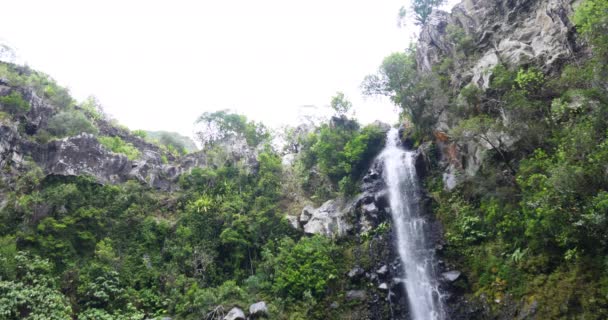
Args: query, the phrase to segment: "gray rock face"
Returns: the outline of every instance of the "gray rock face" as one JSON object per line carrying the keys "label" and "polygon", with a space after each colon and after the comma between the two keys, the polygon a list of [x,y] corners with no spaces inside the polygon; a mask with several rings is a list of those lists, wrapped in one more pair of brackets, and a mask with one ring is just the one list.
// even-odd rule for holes
{"label": "gray rock face", "polygon": [[350,290],[346,292],[346,296],[345,297],[347,301],[364,301],[367,299],[367,295],[365,291],[363,290]]}
{"label": "gray rock face", "polygon": [[[463,0],[449,13],[434,10],[427,24],[422,28],[417,46],[416,55],[417,66],[420,73],[425,74],[429,73],[445,59],[453,59],[454,65],[450,81],[453,88],[461,88],[471,83],[485,91],[489,86],[493,68],[500,63],[515,68],[522,65],[534,66],[549,74],[553,73],[561,65],[574,57],[581,49],[575,37],[576,33],[570,19],[573,15],[575,0]],[[478,172],[491,146],[478,141],[461,142],[457,146],[450,142],[447,134],[459,121],[458,116],[451,113],[445,104],[437,104],[431,112],[438,115],[438,120],[434,128],[445,168],[444,187],[449,190],[455,188],[462,180],[458,175],[473,176]],[[508,136],[503,132],[495,132],[490,134],[495,143],[505,150],[519,140],[519,136]],[[464,55],[460,46],[451,35],[452,30],[460,30],[472,41],[470,51]],[[503,121],[508,125],[509,114],[503,114]]]}
{"label": "gray rock face", "polygon": [[561,61],[572,57],[574,44],[570,34],[574,26],[569,19],[573,12],[573,0],[548,0],[540,1],[514,0],[464,0],[454,7],[451,14],[439,11],[433,12],[427,24],[421,31],[417,52],[417,62],[421,71],[428,72],[444,57],[453,55],[455,46],[447,36],[448,25],[462,28],[467,35],[471,36],[481,57],[473,69],[468,71],[472,76],[473,81],[482,87],[488,87],[489,74],[483,74],[501,61],[513,66],[525,63],[534,63],[548,70]]}
{"label": "gray rock face", "polygon": [[[303,226],[305,234],[320,234],[329,237],[339,237],[344,235],[352,229],[352,225],[347,222],[347,212],[342,209],[344,201],[340,199],[334,199],[326,202],[320,207],[311,211],[312,208],[305,209],[306,214],[311,214],[304,219],[307,221]],[[302,218],[299,219],[302,223]]]}
{"label": "gray rock face", "polygon": [[299,217],[298,216],[290,215],[286,215],[286,218],[290,225],[295,229],[300,229]]}
{"label": "gray rock face", "polygon": [[[158,146],[145,141],[133,135],[128,131],[115,126],[105,120],[96,121],[101,135],[119,137],[123,140],[134,145],[141,153],[140,159],[130,161],[125,155],[113,153],[101,145],[93,135],[84,133],[76,136],[41,144],[31,141],[28,136],[47,126],[48,121],[58,110],[37,96],[33,90],[21,88],[14,89],[3,84],[0,88],[0,95],[8,94],[12,90],[19,90],[24,99],[28,101],[31,107],[21,121],[24,129],[22,133],[12,121],[0,121],[0,168],[8,168],[19,171],[24,159],[30,158],[41,167],[46,175],[60,175],[67,176],[90,175],[100,183],[120,183],[130,179],[136,180],[153,188],[168,191],[176,190],[179,176],[195,167],[218,166],[228,162],[237,162],[243,165],[245,169],[252,173],[257,171],[257,151],[247,145],[245,139],[235,138],[219,143],[219,147],[225,152],[211,159],[203,152],[192,153],[177,159],[169,154],[165,154],[169,163],[163,164],[161,151]],[[8,182],[17,173],[4,170],[0,175],[0,181]]]}
{"label": "gray rock face", "polygon": [[250,305],[249,310],[249,316],[255,318],[264,317],[268,315],[268,308],[265,302],[261,301]]}
{"label": "gray rock face", "polygon": [[235,307],[233,308],[232,308],[224,318],[224,320],[246,320],[246,317],[244,313],[240,308]]}
{"label": "gray rock face", "polygon": [[299,218],[299,221],[304,224],[305,224],[310,221],[315,211],[315,208],[309,205],[304,208],[303,209],[301,214]]}
{"label": "gray rock face", "polygon": [[132,165],[125,155],[111,153],[106,150],[97,140],[93,135],[84,133],[78,136],[54,141],[42,146],[32,153],[35,162],[43,165],[43,170],[49,174],[70,176],[83,175],[89,175],[94,176],[102,183],[114,183],[123,182],[128,176],[132,168]]}
{"label": "gray rock face", "polygon": [[424,72],[429,72],[432,70],[432,66],[438,64],[441,60],[442,55],[450,51],[452,46],[446,39],[447,26],[449,22],[449,14],[445,12],[436,10],[429,16],[427,24],[421,30],[416,51],[416,60],[419,69]]}

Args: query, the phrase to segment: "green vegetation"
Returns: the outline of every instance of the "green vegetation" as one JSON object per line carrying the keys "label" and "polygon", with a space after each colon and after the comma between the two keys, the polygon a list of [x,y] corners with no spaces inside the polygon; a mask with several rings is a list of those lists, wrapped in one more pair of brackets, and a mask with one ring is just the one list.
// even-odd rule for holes
{"label": "green vegetation", "polygon": [[[460,28],[448,26],[447,35],[455,45],[455,55],[448,57],[429,74],[419,75],[412,51],[393,54],[384,60],[377,75],[368,76],[363,85],[367,93],[387,95],[404,110],[404,115],[414,123],[419,139],[431,143],[438,139],[444,144],[451,144],[456,152],[478,153],[479,169],[460,173],[461,183],[452,191],[443,190],[442,175],[444,169],[436,163],[425,184],[433,199],[433,212],[444,225],[447,244],[441,253],[469,277],[455,284],[475,300],[483,300],[496,316],[512,307],[511,301],[521,301],[524,309],[537,304],[536,319],[602,319],[608,317],[608,268],[606,202],[608,183],[605,167],[608,162],[608,102],[607,98],[608,32],[608,5],[605,1],[585,0],[576,11],[574,21],[583,39],[591,45],[594,54],[570,62],[555,74],[546,74],[533,66],[516,67],[499,64],[492,70],[490,89],[483,90],[473,84],[456,86],[458,80],[448,76],[455,68],[454,61],[468,66],[467,56],[460,54],[472,50],[470,40]],[[446,112],[450,132],[437,132],[438,110]],[[448,93],[446,99],[433,101],[425,91]],[[476,164],[453,153],[456,168],[462,160],[469,168]],[[479,151],[471,150],[471,146],[482,146]]]}
{"label": "green vegetation", "polygon": [[98,129],[94,125],[81,111],[74,109],[69,109],[58,113],[49,119],[47,129],[54,136],[62,138],[63,137],[74,136],[83,133],[87,133],[94,134],[98,133]]}
{"label": "green vegetation", "polygon": [[275,281],[272,289],[275,294],[286,296],[293,299],[300,299],[307,294],[318,298],[323,296],[328,285],[328,283],[337,277],[338,270],[335,258],[337,250],[333,245],[329,239],[321,236],[315,236],[311,238],[303,238],[297,244],[288,238],[281,243],[279,252],[277,256],[270,258],[274,261],[275,277]]}
{"label": "green vegetation", "polygon": [[[7,200],[0,211],[0,314],[7,319],[71,318],[86,319],[139,319],[169,316],[179,319],[198,319],[210,317],[233,304],[243,308],[260,300],[267,301],[273,319],[324,319],[328,314],[324,311],[331,301],[343,301],[342,289],[345,285],[343,277],[354,261],[347,254],[356,244],[340,247],[332,240],[320,236],[306,237],[290,226],[284,217],[287,207],[283,185],[284,167],[278,152],[269,144],[270,134],[264,127],[241,116],[219,111],[202,117],[217,133],[204,150],[209,165],[181,175],[179,181],[180,191],[164,194],[132,181],[117,185],[101,185],[89,177],[44,176],[42,169],[29,160],[22,163],[26,172],[6,190]],[[295,165],[300,169],[305,157],[311,167],[322,167],[322,176],[331,177],[330,188],[351,191],[371,160],[382,147],[385,132],[374,126],[362,128],[353,120],[338,116],[331,122],[313,130]],[[104,121],[99,107],[92,98],[79,106],[65,107],[49,119],[48,127],[38,129],[57,136],[68,136],[84,132],[97,133],[94,124]],[[220,143],[227,138],[243,139],[257,154],[257,164],[253,171],[244,159],[237,159]],[[97,136],[98,141],[110,151],[125,154],[130,159],[139,158],[141,150],[117,136]],[[162,134],[159,142],[168,148],[184,147],[176,135]],[[148,134],[135,131],[134,136],[150,138]],[[342,98],[341,105],[351,104]]]}
{"label": "green vegetation", "polygon": [[[310,319],[347,318],[368,305],[346,300],[343,292],[368,286],[343,276],[356,265],[368,270],[379,265],[380,237],[389,238],[390,225],[385,222],[364,233],[337,240],[305,235],[290,226],[285,216],[311,201],[319,204],[331,198],[356,194],[361,178],[384,145],[385,129],[377,125],[363,126],[347,116],[353,106],[340,91],[329,103],[336,113],[327,123],[290,129],[285,137],[288,152],[295,155],[291,164],[283,164],[281,154],[272,144],[272,133],[261,124],[225,110],[203,114],[198,121],[206,166],[193,168],[179,177],[179,189],[170,193],[153,190],[134,181],[105,186],[88,177],[47,176],[30,158],[19,162],[21,174],[2,183],[0,211],[0,319],[145,319],[169,316],[175,319],[216,319],[226,309],[266,300],[272,319]],[[608,319],[608,113],[608,14],[605,0],[583,0],[573,17],[579,33],[594,54],[564,64],[560,70],[545,74],[538,65],[510,66],[499,64],[491,70],[489,89],[453,76],[476,53],[473,41],[463,28],[447,26],[446,35],[454,45],[454,54],[420,75],[413,48],[386,57],[375,75],[367,76],[362,86],[366,93],[387,95],[402,111],[403,121],[413,126],[407,135],[429,150],[430,168],[425,180],[433,215],[442,222],[446,242],[440,251],[442,259],[467,275],[453,283],[471,301],[479,302],[498,319],[514,309],[534,308],[538,319]],[[10,91],[0,99],[2,123],[18,124],[21,131],[40,140],[77,135],[82,132],[97,134],[107,122],[99,102],[93,96],[77,106],[66,90],[42,73],[0,62],[0,77],[8,80]],[[135,131],[131,135],[160,144],[162,162],[191,151],[189,141],[174,133]],[[23,115],[29,109],[24,88],[30,88],[57,109],[41,128],[23,128]],[[134,160],[142,156],[125,129],[117,128],[122,136],[97,136],[103,147]],[[441,149],[462,183],[446,191],[436,151]],[[413,1],[413,8],[419,23],[426,23],[432,9],[443,1]],[[256,165],[234,155],[234,146],[256,155]],[[10,164],[1,169],[12,174]]]}
{"label": "green vegetation", "polygon": [[0,105],[7,111],[13,114],[24,113],[29,111],[30,107],[29,103],[24,100],[20,92],[16,91],[12,91],[11,93],[5,96],[0,97]]}
{"label": "green vegetation", "polygon": [[303,139],[299,158],[301,181],[304,190],[308,192],[319,202],[326,200],[339,190],[347,195],[356,192],[357,182],[365,172],[371,162],[384,146],[385,132],[379,127],[372,125],[360,129],[358,124],[353,120],[343,117],[333,119],[331,123],[321,125],[315,132],[311,133]]}
{"label": "green vegetation", "polygon": [[155,143],[159,145],[167,150],[167,152],[171,153],[177,156],[197,151],[198,149],[194,143],[189,137],[183,136],[179,134],[174,132],[158,131],[144,131],[138,130],[133,133],[147,140]]}
{"label": "green vegetation", "polygon": [[332,97],[331,103],[330,104],[331,108],[335,111],[338,116],[342,116],[347,114],[351,109],[353,104],[349,101],[348,101],[343,92],[337,92],[336,96]]}
{"label": "green vegetation", "polygon": [[427,21],[433,9],[438,7],[444,3],[445,3],[445,0],[412,0],[412,8],[415,14],[416,23],[420,25],[424,25]]}
{"label": "green vegetation", "polygon": [[204,145],[213,145],[219,142],[232,138],[244,138],[249,146],[257,146],[270,139],[270,134],[266,127],[262,124],[247,120],[245,116],[233,113],[226,110],[212,112],[207,112],[200,116],[196,123],[200,125],[200,131],[197,132],[198,139]]}
{"label": "green vegetation", "polygon": [[61,109],[67,108],[74,105],[74,101],[71,97],[68,90],[60,86],[51,78],[47,75],[33,70],[26,66],[18,66],[1,62],[0,63],[0,78],[7,79],[10,85],[14,87],[28,87],[33,89],[39,97],[47,99],[52,104]]}
{"label": "green vegetation", "polygon": [[129,160],[134,160],[140,158],[140,151],[136,148],[130,143],[126,142],[119,137],[102,136],[97,138],[100,143],[106,148],[114,153],[118,153],[126,155]]}
{"label": "green vegetation", "polygon": [[412,47],[403,52],[394,53],[385,58],[376,74],[365,76],[362,86],[365,95],[384,95],[390,97],[394,104],[402,108],[402,116],[415,126],[413,135],[420,139],[424,136],[431,134],[430,130],[437,120],[438,114],[437,109],[445,103],[446,95],[439,76],[433,73],[426,75],[418,75],[415,57],[415,49]]}

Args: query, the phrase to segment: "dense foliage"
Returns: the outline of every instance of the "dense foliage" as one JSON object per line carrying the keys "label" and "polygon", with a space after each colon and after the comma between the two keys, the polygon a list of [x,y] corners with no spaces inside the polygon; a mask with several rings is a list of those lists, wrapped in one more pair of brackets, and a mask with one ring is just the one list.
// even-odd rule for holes
{"label": "dense foliage", "polygon": [[126,142],[119,137],[115,136],[115,137],[104,136],[96,138],[104,147],[113,152],[122,154],[126,155],[129,160],[134,160],[140,157],[140,151],[136,148],[130,143]]}
{"label": "dense foliage", "polygon": [[[386,127],[378,124],[363,126],[347,116],[352,105],[341,92],[330,101],[336,114],[326,123],[289,129],[286,152],[294,157],[285,162],[272,142],[273,136],[265,126],[228,111],[206,112],[198,119],[198,137],[203,147],[205,165],[181,174],[177,192],[160,193],[134,181],[113,185],[102,185],[88,177],[45,176],[42,169],[26,157],[20,164],[27,172],[0,189],[0,279],[0,317],[4,319],[145,319],[169,316],[175,319],[221,319],[228,308],[267,300],[272,319],[313,319],[346,318],[357,312],[356,302],[346,300],[343,291],[366,285],[343,279],[354,264],[368,270],[376,265],[372,253],[383,250],[373,236],[386,234],[391,227],[385,223],[361,235],[339,240],[305,235],[288,224],[285,214],[302,208],[300,199],[318,204],[333,197],[347,197],[357,193],[359,181],[384,144]],[[592,50],[549,74],[533,65],[515,66],[499,64],[491,70],[489,89],[463,83],[452,75],[468,65],[476,53],[473,39],[460,27],[448,26],[445,32],[454,46],[453,55],[445,58],[429,72],[420,75],[414,48],[385,57],[377,74],[367,77],[362,85],[365,93],[387,95],[401,109],[407,137],[426,150],[431,162],[425,185],[431,200],[432,211],[444,227],[445,244],[439,252],[447,264],[465,273],[453,286],[497,315],[517,302],[522,310],[534,308],[538,319],[604,319],[608,317],[608,109],[608,32],[606,0],[583,0],[574,17],[580,39]],[[186,141],[174,134],[127,130],[107,120],[97,100],[92,97],[79,104],[49,77],[28,68],[1,63],[0,76],[11,88],[0,99],[0,125],[15,124],[21,134],[38,143],[85,133],[97,134],[97,140],[106,148],[134,160],[142,155],[137,143],[155,142],[164,160],[186,154]],[[24,118],[35,104],[30,91],[55,108],[46,126],[31,128],[23,125]],[[460,184],[447,191],[436,150],[443,148]],[[443,1],[413,1],[413,8],[419,23],[425,23],[432,9]],[[479,151],[481,162],[473,171],[460,155],[470,149]],[[236,147],[255,157],[255,165],[234,153]],[[439,116],[444,111],[450,121],[438,131]],[[9,163],[0,170],[12,171]]]}
{"label": "dense foliage", "polygon": [[[270,132],[262,125],[239,115],[221,111],[202,115],[200,133],[207,165],[182,174],[179,180],[179,191],[174,193],[155,191],[134,181],[116,185],[101,185],[89,177],[45,176],[42,169],[29,159],[24,162],[27,172],[0,190],[6,199],[0,210],[0,314],[3,319],[66,319],[139,319],[169,316],[179,319],[220,319],[231,306],[245,307],[261,299],[268,302],[272,317],[282,319],[322,319],[327,314],[315,306],[338,299],[340,276],[345,273],[344,252],[334,241],[320,236],[305,237],[285,220],[286,207],[283,180],[284,165],[279,154],[270,143]],[[331,182],[330,188],[354,189],[357,181],[382,145],[384,133],[377,125],[361,128],[356,121],[343,117],[312,130],[305,140],[309,143],[297,155],[297,165],[306,160],[309,168],[318,167]],[[131,132],[108,121],[96,98],[89,98],[78,106],[64,103],[50,117],[46,126],[21,133],[43,143],[56,138],[70,137],[84,132],[94,134],[101,145],[110,151],[123,154],[131,160],[140,158],[142,139],[157,142],[161,149],[176,156],[186,152],[183,137],[168,133]],[[7,75],[26,85],[28,77],[17,72],[19,67],[7,66]],[[255,165],[251,160],[233,155],[235,145],[255,156]],[[334,102],[341,113],[346,113],[351,104],[343,97]],[[19,113],[7,114],[7,121],[20,122]],[[21,95],[4,96],[9,103]],[[38,74],[28,70],[30,78]],[[46,95],[45,102],[53,103]]]}
{"label": "dense foliage", "polygon": [[385,131],[374,124],[360,129],[356,122],[345,117],[335,118],[328,124],[323,124],[314,132],[310,133],[302,139],[299,162],[304,190],[310,193],[319,201],[326,200],[338,191],[347,194],[353,194],[357,189],[357,184],[371,162],[383,147],[385,136]]}
{"label": "dense foliage", "polygon": [[200,142],[204,145],[212,145],[231,138],[244,138],[250,146],[256,146],[266,141],[270,138],[270,134],[268,130],[263,124],[252,121],[248,121],[246,117],[226,110],[212,112],[207,112],[200,116],[196,123],[200,125],[200,129],[197,133]]}
{"label": "dense foliage", "polygon": [[97,134],[98,130],[90,120],[81,112],[77,110],[67,110],[58,113],[49,120],[47,130],[53,135],[57,137],[65,137],[74,136],[83,133]]}
{"label": "dense foliage", "polygon": [[0,105],[7,111],[14,114],[21,113],[29,111],[30,106],[23,98],[20,92],[14,91],[9,94],[5,96],[0,97]]}
{"label": "dense foliage", "polygon": [[197,151],[198,149],[194,143],[190,138],[186,137],[174,132],[158,131],[147,131],[135,130],[134,133],[147,140],[151,141],[167,148],[169,152],[176,154],[184,154]]}

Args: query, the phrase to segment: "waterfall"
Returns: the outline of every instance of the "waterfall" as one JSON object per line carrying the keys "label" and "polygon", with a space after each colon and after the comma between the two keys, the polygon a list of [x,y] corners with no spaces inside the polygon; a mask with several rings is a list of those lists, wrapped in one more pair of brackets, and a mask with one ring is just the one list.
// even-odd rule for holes
{"label": "waterfall", "polygon": [[441,295],[438,286],[435,269],[436,263],[433,249],[426,239],[429,227],[426,220],[421,214],[419,201],[420,193],[414,162],[414,152],[404,150],[399,145],[398,130],[393,128],[387,134],[386,146],[379,158],[384,164],[383,172],[389,194],[390,207],[396,238],[396,243],[404,277],[403,282],[408,298],[411,320],[442,320],[446,318]]}

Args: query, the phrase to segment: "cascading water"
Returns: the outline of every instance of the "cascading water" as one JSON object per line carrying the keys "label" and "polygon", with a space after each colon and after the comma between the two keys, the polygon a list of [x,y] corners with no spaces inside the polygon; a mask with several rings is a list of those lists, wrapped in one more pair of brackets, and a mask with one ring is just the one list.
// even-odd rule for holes
{"label": "cascading water", "polygon": [[384,177],[388,191],[392,218],[397,241],[397,246],[404,275],[403,281],[408,297],[411,320],[442,320],[446,318],[441,295],[436,278],[434,251],[426,239],[428,232],[427,222],[421,214],[419,201],[420,193],[414,162],[414,152],[407,151],[399,147],[398,130],[393,128],[388,133],[385,148],[379,157],[384,165]]}

